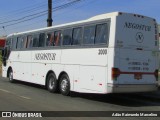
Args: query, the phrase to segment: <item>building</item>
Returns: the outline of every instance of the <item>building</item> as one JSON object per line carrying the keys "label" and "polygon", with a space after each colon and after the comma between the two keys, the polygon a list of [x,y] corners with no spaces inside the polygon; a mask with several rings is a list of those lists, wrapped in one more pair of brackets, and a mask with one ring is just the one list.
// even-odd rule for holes
{"label": "building", "polygon": [[0,49],[3,49],[5,44],[6,38],[7,37],[0,37]]}

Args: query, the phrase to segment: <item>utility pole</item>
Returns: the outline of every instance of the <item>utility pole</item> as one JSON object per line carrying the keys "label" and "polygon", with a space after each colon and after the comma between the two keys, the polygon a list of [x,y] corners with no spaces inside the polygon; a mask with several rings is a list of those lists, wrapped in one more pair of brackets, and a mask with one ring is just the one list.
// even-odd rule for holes
{"label": "utility pole", "polygon": [[52,21],[53,23],[52,16],[52,0],[48,0],[48,13],[47,26],[48,27],[52,26]]}

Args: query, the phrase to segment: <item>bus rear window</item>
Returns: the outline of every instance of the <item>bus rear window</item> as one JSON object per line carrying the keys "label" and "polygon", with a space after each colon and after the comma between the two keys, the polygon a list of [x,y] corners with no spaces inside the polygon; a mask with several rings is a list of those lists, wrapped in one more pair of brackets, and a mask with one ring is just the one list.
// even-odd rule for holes
{"label": "bus rear window", "polygon": [[100,24],[96,26],[96,33],[95,44],[106,44],[107,42],[107,36],[108,32],[107,25],[106,23],[104,24]]}

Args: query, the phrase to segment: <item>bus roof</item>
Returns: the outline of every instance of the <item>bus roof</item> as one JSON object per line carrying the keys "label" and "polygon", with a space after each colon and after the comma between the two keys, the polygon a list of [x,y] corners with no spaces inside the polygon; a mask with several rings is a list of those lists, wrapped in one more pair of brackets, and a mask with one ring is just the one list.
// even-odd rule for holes
{"label": "bus roof", "polygon": [[[71,25],[78,24],[86,22],[91,22],[92,21],[105,19],[110,18],[113,16],[117,16],[120,14],[118,13],[128,14],[132,14],[130,13],[118,12],[119,11],[115,12],[114,12],[102,14],[94,16],[88,19],[75,22],[68,23],[64,24],[57,25],[49,27],[42,28],[28,31],[23,32],[19,32],[11,34],[6,37],[9,37],[15,35],[26,34],[32,32],[41,31],[45,30],[49,30],[53,28],[55,28]],[[147,16],[142,16],[145,17]]]}

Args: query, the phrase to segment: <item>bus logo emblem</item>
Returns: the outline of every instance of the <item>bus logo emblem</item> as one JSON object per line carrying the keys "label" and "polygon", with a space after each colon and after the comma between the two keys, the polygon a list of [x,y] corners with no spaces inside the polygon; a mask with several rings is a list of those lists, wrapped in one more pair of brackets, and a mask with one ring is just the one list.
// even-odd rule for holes
{"label": "bus logo emblem", "polygon": [[144,38],[143,34],[140,32],[139,31],[136,35],[136,37],[135,37],[137,42],[140,43],[142,43]]}

